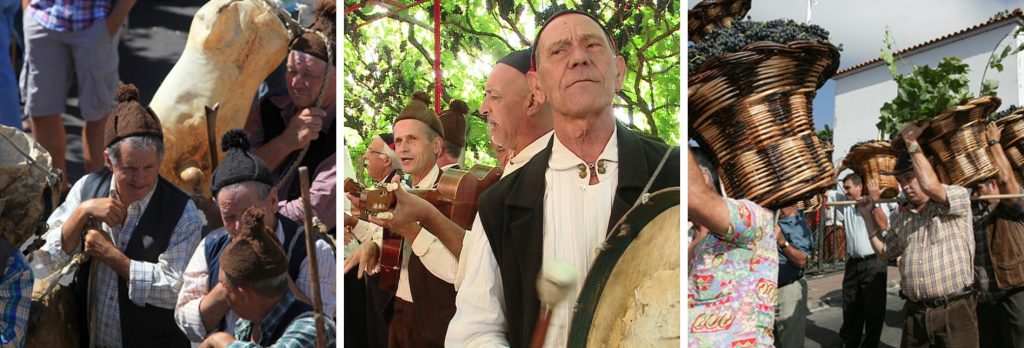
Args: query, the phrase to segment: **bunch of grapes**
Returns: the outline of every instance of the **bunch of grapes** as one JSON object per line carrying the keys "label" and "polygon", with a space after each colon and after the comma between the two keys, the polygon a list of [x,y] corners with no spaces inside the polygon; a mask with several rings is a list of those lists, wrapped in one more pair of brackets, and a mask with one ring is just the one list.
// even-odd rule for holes
{"label": "bunch of grapes", "polygon": [[989,120],[995,121],[1003,118],[1018,110],[1019,110],[1023,107],[1016,105],[1012,105],[1006,109],[992,114],[989,118]]}
{"label": "bunch of grapes", "polygon": [[765,22],[747,21],[734,21],[731,26],[716,29],[703,38],[701,42],[689,46],[688,56],[689,60],[689,70],[694,73],[706,61],[723,56],[728,53],[738,52],[751,43],[762,41],[770,41],[784,44],[794,41],[805,40],[828,44],[829,32],[816,25],[801,24],[789,19],[777,19]]}

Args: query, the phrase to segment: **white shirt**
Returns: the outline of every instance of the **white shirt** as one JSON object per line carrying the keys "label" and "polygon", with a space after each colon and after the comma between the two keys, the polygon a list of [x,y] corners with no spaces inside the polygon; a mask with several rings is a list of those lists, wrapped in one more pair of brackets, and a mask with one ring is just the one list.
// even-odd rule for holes
{"label": "white shirt", "polygon": [[550,131],[529,144],[521,151],[512,157],[505,166],[502,174],[502,178],[516,171],[522,167],[531,160],[533,156],[547,148],[547,146],[554,132],[555,131]]}
{"label": "white shirt", "polygon": [[[833,222],[844,227],[847,255],[849,257],[861,258],[875,254],[874,250],[871,246],[867,229],[864,218],[860,213],[855,205],[847,205],[845,206],[838,206],[826,210],[834,210],[834,213],[830,212],[833,216]],[[845,195],[835,191],[828,191],[828,201],[838,201],[853,200]],[[899,208],[895,203],[878,204],[887,218],[893,211]]]}
{"label": "white shirt", "polygon": [[[210,271],[205,253],[205,246],[208,241],[213,240],[227,234],[227,230],[218,230],[202,239],[182,275],[183,283],[181,291],[178,295],[174,315],[177,324],[192,342],[201,342],[208,334],[203,323],[199,308],[201,302],[210,291],[209,284]],[[332,318],[336,317],[336,264],[334,255],[329,244],[322,239],[316,241],[318,269],[321,295],[323,304],[323,313]],[[295,282],[300,291],[312,300],[311,281],[309,270],[309,259],[307,258],[301,262],[299,278]],[[224,332],[234,333],[236,324],[239,318],[234,311],[229,311],[225,317],[226,325]],[[286,242],[283,227],[279,220],[276,230],[276,236],[282,245]],[[304,241],[298,240],[303,245],[298,247],[305,248]]]}
{"label": "white shirt", "polygon": [[[555,260],[569,262],[579,271],[577,285],[565,301],[555,307],[545,341],[545,347],[564,347],[567,342],[573,307],[591,264],[605,240],[618,178],[617,135],[613,133],[599,159],[606,160],[606,172],[598,175],[600,183],[589,186],[589,172],[581,179],[577,165],[585,163],[564,146],[556,136],[545,176],[543,258],[545,263]],[[499,267],[478,218],[473,227],[472,240],[468,251],[464,245],[466,276],[456,297],[457,311],[449,326],[446,338],[446,347],[509,347],[505,334],[508,325],[504,313],[504,294]]]}
{"label": "white shirt", "polygon": [[[521,168],[532,159],[532,157],[546,148],[554,132],[550,131],[532,142],[521,151],[513,156],[504,167],[501,177],[502,179]],[[464,260],[467,256],[467,251],[472,249],[470,244],[478,242],[479,238],[476,234],[482,231],[481,227],[479,231],[475,228],[465,232],[463,241],[463,245],[459,260]],[[458,262],[455,284],[455,288],[458,292],[465,277],[466,267],[463,262]],[[479,213],[474,220],[474,227],[479,220]]]}
{"label": "white shirt", "polygon": [[[454,254],[435,236],[425,229],[422,229],[410,246],[408,239],[403,241],[404,245],[398,287],[396,296],[404,301],[413,302],[408,277],[408,265],[409,259],[413,253],[418,257],[428,271],[436,277],[449,283],[454,283],[457,270],[457,260]],[[440,169],[435,165],[426,176],[419,181],[413,188],[422,189],[433,187],[441,173]],[[374,242],[381,246],[383,237],[383,228],[375,228]]]}

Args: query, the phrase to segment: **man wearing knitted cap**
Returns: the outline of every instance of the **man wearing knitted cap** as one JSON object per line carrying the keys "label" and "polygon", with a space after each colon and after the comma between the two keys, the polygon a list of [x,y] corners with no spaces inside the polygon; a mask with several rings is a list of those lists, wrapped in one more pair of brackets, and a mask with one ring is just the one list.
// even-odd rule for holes
{"label": "man wearing knitted cap", "polygon": [[[310,29],[322,33],[306,32],[291,43],[286,65],[286,82],[288,86],[288,95],[266,97],[258,101],[248,117],[245,130],[249,133],[255,154],[264,160],[274,175],[276,187],[280,187],[279,199],[291,202],[289,211],[282,211],[297,223],[303,218],[299,212],[299,181],[295,173],[289,175],[288,171],[303,165],[311,169],[310,185],[311,199],[315,213],[329,229],[335,226],[335,160],[326,161],[336,153],[336,128],[334,122],[336,115],[335,95],[336,81],[336,56],[334,52],[334,26],[335,10],[333,1],[319,1],[315,10],[317,17]],[[320,175],[326,171],[331,175]]]}
{"label": "man wearing knitted cap", "polygon": [[66,200],[49,218],[41,262],[50,273],[57,271],[77,253],[82,252],[92,258],[79,268],[72,287],[79,298],[83,327],[83,344],[102,347],[178,347],[188,344],[188,340],[174,323],[173,310],[181,284],[181,274],[199,239],[202,219],[194,204],[187,195],[158,175],[163,155],[162,131],[159,120],[152,110],[138,102],[138,91],[131,85],[120,87],[118,94],[118,104],[106,123],[104,156],[107,168],[100,172],[87,175],[73,185]]}
{"label": "man wearing knitted cap", "polygon": [[439,117],[442,124],[443,132],[445,135],[443,139],[443,150],[437,162],[439,167],[442,172],[448,169],[461,169],[462,158],[463,150],[465,146],[467,125],[466,126],[465,114],[468,110],[466,103],[460,100],[452,100],[449,105],[449,109],[442,111]]}
{"label": "man wearing knitted cap", "polygon": [[[438,347],[443,345],[447,325],[455,310],[453,285],[457,268],[457,261],[454,254],[432,234],[415,224],[392,225],[391,231],[402,235],[404,239],[401,270],[394,305],[394,317],[388,329],[388,347]],[[436,163],[442,149],[443,126],[428,104],[430,99],[424,92],[416,92],[412,100],[396,119],[394,130],[396,149],[403,170],[411,175],[414,188],[430,188],[436,185],[442,173]],[[374,273],[380,254],[383,230],[377,227],[373,243],[365,243],[357,255],[346,260],[345,271],[360,265],[358,271],[361,275],[366,272]],[[350,196],[350,200],[358,200]]]}
{"label": "man wearing knitted cap", "polygon": [[[225,332],[214,333],[204,341],[202,347],[314,347],[318,339],[312,307],[293,296],[293,291],[289,291],[288,258],[264,223],[267,214],[264,209],[248,208],[242,217],[244,224],[237,237],[223,249],[218,275],[225,293],[225,298],[230,307],[241,319],[232,335]],[[324,317],[324,339],[327,346],[335,346],[336,329],[333,320]]]}
{"label": "man wearing knitted cap", "polygon": [[[545,149],[552,136],[552,118],[550,106],[539,102],[531,92],[525,74],[530,71],[530,59],[532,50],[528,49],[514,52],[499,60],[492,71],[484,87],[484,98],[479,111],[486,117],[492,145],[512,153],[504,156],[499,155],[499,163],[504,166],[502,176],[508,176],[520,168],[539,152]],[[466,246],[471,243],[487,243],[483,236],[482,226],[476,223],[473,230],[465,231],[441,215],[440,211],[420,199],[415,212],[402,214],[399,220],[418,221],[425,224],[427,230],[435,234],[451,252],[460,254],[459,260],[473,257],[465,254],[466,251],[479,249]],[[455,285],[458,291],[465,276],[466,264],[459,261]],[[416,198],[400,194],[399,204],[403,205]],[[427,225],[431,221],[440,221],[443,226]]]}
{"label": "man wearing knitted cap", "polygon": [[[541,306],[537,292],[536,281],[543,263],[562,260],[573,265],[581,277],[586,275],[610,227],[626,213],[650,181],[650,192],[679,185],[679,152],[639,135],[616,121],[613,109],[614,94],[621,88],[626,72],[624,59],[617,54],[609,35],[594,18],[579,12],[562,12],[554,15],[537,34],[533,62],[534,70],[527,73],[533,96],[539,104],[549,103],[552,111],[554,135],[544,148],[518,170],[505,177],[481,195],[478,206],[483,242],[467,244],[475,250],[464,250],[466,274],[457,296],[457,313],[450,323],[445,346],[525,346],[529,343]],[[582,289],[580,281],[565,301],[554,307],[544,346],[558,347],[566,345],[573,305]]]}
{"label": "man wearing knitted cap", "polygon": [[[277,204],[276,190],[272,188],[272,177],[270,171],[261,159],[250,153],[248,139],[244,131],[236,129],[227,132],[221,142],[222,148],[227,154],[213,173],[211,189],[223,220],[224,227],[213,231],[203,238],[182,274],[183,284],[177,299],[175,318],[178,325],[191,341],[200,342],[211,333],[217,331],[234,332],[238,314],[230,311],[226,297],[227,287],[217,273],[225,246],[238,236],[242,229],[243,213],[251,207],[273,212]],[[267,226],[275,226],[273,235],[279,244],[287,248],[289,287],[296,298],[309,303],[314,285],[311,280],[303,226],[279,214],[264,214],[263,223]],[[334,318],[336,302],[335,259],[330,245],[325,240],[316,240],[320,292],[323,296],[324,314]]]}

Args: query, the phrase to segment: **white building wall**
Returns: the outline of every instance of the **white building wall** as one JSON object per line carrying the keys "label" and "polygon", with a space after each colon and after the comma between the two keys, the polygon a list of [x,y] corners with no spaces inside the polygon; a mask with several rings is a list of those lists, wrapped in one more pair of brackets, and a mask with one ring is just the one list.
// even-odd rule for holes
{"label": "white building wall", "polygon": [[[893,99],[897,92],[896,83],[888,73],[887,67],[882,61],[836,78],[834,126],[834,147],[833,161],[837,166],[853,144],[862,141],[876,139],[879,135],[876,125],[879,118],[879,111],[883,104]],[[919,49],[896,60],[900,73],[907,73],[912,65],[935,65],[943,58],[949,56],[958,56],[970,65],[970,89],[977,95],[981,81],[981,77],[991,52],[998,41],[1024,23],[1019,20],[985,28],[937,43],[932,46]],[[1019,54],[1015,57],[1008,57],[1004,62],[1004,71],[1000,73],[993,70],[987,73],[986,78],[1000,81],[997,96],[1002,99],[1001,110],[1012,104],[1020,104],[1020,100],[1024,99],[1024,86],[1019,72],[1024,72],[1024,54]]]}

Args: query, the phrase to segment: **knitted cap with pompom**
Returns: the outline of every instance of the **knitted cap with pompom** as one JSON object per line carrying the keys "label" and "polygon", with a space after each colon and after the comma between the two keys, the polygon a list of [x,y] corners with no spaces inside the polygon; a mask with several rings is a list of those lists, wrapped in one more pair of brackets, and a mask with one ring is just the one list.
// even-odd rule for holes
{"label": "knitted cap with pompom", "polygon": [[108,116],[105,131],[105,148],[120,140],[132,136],[151,136],[163,140],[162,127],[159,119],[152,109],[140,103],[139,91],[133,83],[119,86],[116,96],[118,104]]}
{"label": "knitted cap with pompom", "polygon": [[468,105],[464,102],[460,100],[452,100],[449,104],[449,109],[441,112],[439,117],[444,129],[444,139],[460,147],[465,147],[466,135],[467,128],[465,116],[468,110]]}
{"label": "knitted cap with pompom", "polygon": [[418,91],[413,94],[412,99],[408,105],[404,108],[396,119],[395,124],[402,120],[411,119],[417,120],[422,122],[439,135],[444,138],[444,130],[440,121],[433,109],[429,107],[430,99],[426,92]]}
{"label": "knitted cap with pompom", "polygon": [[220,189],[233,184],[249,181],[254,181],[273,186],[273,177],[268,167],[263,160],[249,151],[250,145],[247,133],[240,129],[232,129],[225,133],[221,141],[221,149],[227,153],[219,165],[213,172],[212,177],[211,190],[215,198]]}
{"label": "knitted cap with pompom", "polygon": [[283,249],[271,231],[264,223],[264,216],[269,213],[260,208],[248,208],[242,215],[243,226],[237,237],[225,247],[220,257],[220,266],[224,273],[234,279],[250,283],[273,278],[279,276],[287,271],[288,261]]}

